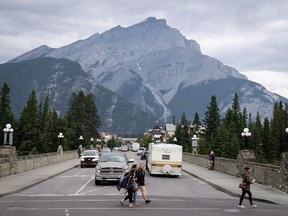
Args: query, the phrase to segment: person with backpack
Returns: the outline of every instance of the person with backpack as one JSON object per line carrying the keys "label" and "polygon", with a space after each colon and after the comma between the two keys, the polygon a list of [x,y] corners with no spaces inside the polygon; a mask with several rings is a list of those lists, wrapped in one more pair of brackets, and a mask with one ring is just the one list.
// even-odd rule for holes
{"label": "person with backpack", "polygon": [[134,207],[139,205],[136,203],[136,199],[137,195],[138,186],[135,180],[135,175],[137,168],[137,164],[134,164],[126,176],[124,176],[122,181],[120,180],[121,187],[123,187],[126,189],[127,193],[127,194],[124,199],[120,200],[121,205],[124,205],[124,203],[128,198],[129,200],[129,208]]}

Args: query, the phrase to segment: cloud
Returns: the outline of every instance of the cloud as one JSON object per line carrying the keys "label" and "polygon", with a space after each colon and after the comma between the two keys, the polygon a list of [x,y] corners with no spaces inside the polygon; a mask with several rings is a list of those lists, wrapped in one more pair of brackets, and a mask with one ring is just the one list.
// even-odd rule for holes
{"label": "cloud", "polygon": [[288,75],[288,71],[284,72],[274,71],[243,71],[242,73],[248,77],[248,79],[261,84],[268,90],[272,92],[278,93],[278,94],[287,98],[288,98]]}
{"label": "cloud", "polygon": [[46,45],[53,48],[57,48],[88,37],[96,33],[102,33],[118,25],[126,27],[136,24],[151,16],[161,19],[165,19],[170,27],[177,29],[187,38],[196,40],[200,45],[203,54],[219,59],[225,64],[235,68],[241,72],[246,71],[271,71],[275,72],[287,71],[288,65],[288,5],[286,0],[243,0],[239,1],[223,0],[156,0],[123,0],[119,1],[111,0],[69,0],[53,1],[31,0],[1,0],[0,5],[0,51],[0,63],[3,63],[15,57],[42,45]]}

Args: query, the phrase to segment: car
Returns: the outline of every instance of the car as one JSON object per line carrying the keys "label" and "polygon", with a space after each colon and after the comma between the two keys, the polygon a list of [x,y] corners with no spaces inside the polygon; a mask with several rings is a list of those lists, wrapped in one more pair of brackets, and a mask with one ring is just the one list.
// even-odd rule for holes
{"label": "car", "polygon": [[86,150],[81,154],[80,159],[80,167],[82,168],[86,166],[94,166],[94,168],[97,164],[99,159],[99,151],[97,150]]}
{"label": "car", "polygon": [[109,153],[103,152],[100,157],[97,165],[95,169],[95,185],[98,185],[103,182],[119,182],[121,177],[125,173],[129,170],[129,163],[134,163],[133,159],[128,160],[128,159],[125,153],[121,152],[111,152]]}
{"label": "car", "polygon": [[121,152],[122,151],[123,152],[127,152],[128,151],[128,147],[129,146],[126,145],[122,146]]}
{"label": "car", "polygon": [[146,159],[148,155],[148,152],[149,151],[145,150],[141,153],[140,158],[142,160]]}
{"label": "car", "polygon": [[108,147],[104,147],[103,149],[102,147],[101,153],[107,152],[111,152],[111,149]]}
{"label": "car", "polygon": [[141,155],[144,150],[145,152],[145,148],[144,147],[140,147],[137,151],[137,155]]}

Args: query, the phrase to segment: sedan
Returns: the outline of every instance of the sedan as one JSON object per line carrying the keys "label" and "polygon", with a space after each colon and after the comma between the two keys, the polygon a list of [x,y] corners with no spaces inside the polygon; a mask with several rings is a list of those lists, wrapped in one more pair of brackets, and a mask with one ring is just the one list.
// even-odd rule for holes
{"label": "sedan", "polygon": [[85,150],[82,154],[80,158],[80,167],[83,168],[85,166],[91,166],[95,167],[98,163],[99,158],[99,154],[98,150]]}

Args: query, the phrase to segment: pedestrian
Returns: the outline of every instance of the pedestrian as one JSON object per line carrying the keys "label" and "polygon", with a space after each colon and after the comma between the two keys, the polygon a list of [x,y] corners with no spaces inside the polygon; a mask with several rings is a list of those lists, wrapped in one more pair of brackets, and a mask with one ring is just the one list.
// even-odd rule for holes
{"label": "pedestrian", "polygon": [[214,170],[215,158],[215,153],[212,151],[211,151],[208,157],[208,170]]}
{"label": "pedestrian", "polygon": [[242,195],[241,195],[238,207],[241,208],[245,208],[242,204],[244,198],[246,194],[247,193],[249,197],[249,201],[251,206],[251,208],[256,208],[257,206],[258,205],[254,205],[252,199],[252,194],[250,189],[250,185],[254,183],[255,183],[255,178],[254,180],[250,174],[250,168],[247,166],[245,166],[243,170],[242,176],[243,180],[242,182],[245,183],[245,188],[242,188]]}
{"label": "pedestrian", "polygon": [[[120,200],[121,205],[124,205],[124,203],[128,198],[129,200],[129,207],[133,207],[138,206],[137,202],[136,202],[138,186],[136,182],[135,176],[136,178],[136,174],[137,168],[138,170],[137,164],[133,164],[130,170],[128,175],[126,187],[125,186],[126,192],[123,194],[125,195],[124,199]],[[134,187],[137,186],[136,188]]]}
{"label": "pedestrian", "polygon": [[139,188],[141,192],[143,198],[146,204],[150,203],[152,201],[147,198],[147,191],[145,185],[145,172],[144,167],[145,167],[144,163],[140,163],[138,170],[136,172],[136,181],[139,186]]}
{"label": "pedestrian", "polygon": [[82,157],[81,156],[81,148],[80,145],[77,152],[78,154],[78,158]]}

